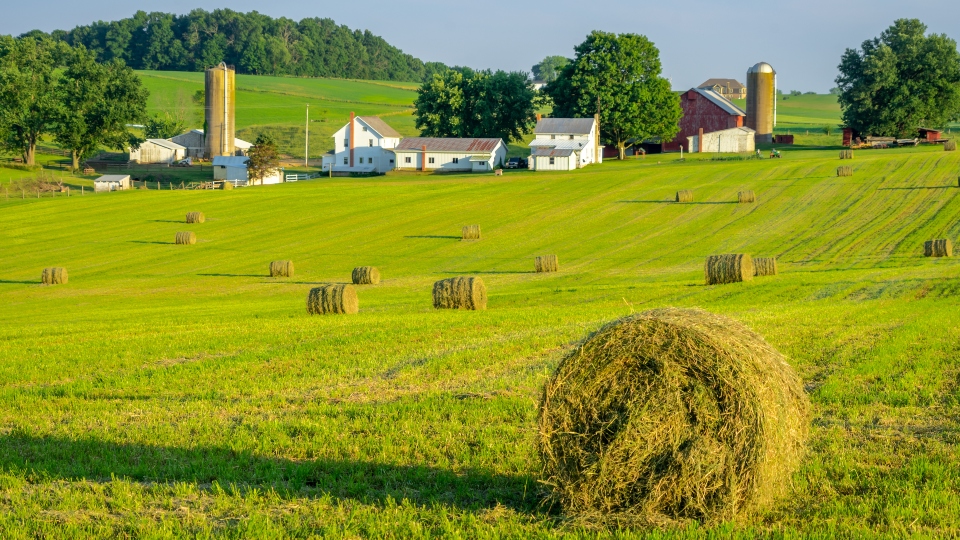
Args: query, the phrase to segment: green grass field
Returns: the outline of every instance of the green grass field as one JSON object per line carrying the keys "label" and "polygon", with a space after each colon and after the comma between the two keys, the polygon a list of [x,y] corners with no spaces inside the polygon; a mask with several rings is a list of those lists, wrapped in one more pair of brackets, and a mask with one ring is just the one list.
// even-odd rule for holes
{"label": "green grass field", "polygon": [[[923,240],[960,237],[960,154],[918,148],[856,153],[854,178],[836,178],[836,150],[786,151],[782,160],[708,162],[658,155],[561,174],[512,172],[502,177],[394,175],[371,179],[332,179],[228,191],[136,191],[0,202],[0,538],[175,537],[487,538],[616,536],[622,538],[779,538],[952,537],[960,534],[960,262],[922,257]],[[814,408],[808,457],[793,477],[792,495],[763,516],[710,529],[610,530],[569,518],[544,504],[533,443],[538,392],[558,360],[589,332],[618,316],[662,306],[696,306],[743,320],[787,356],[805,384]],[[385,279],[379,286],[359,288],[361,312],[354,316],[307,316],[306,294],[316,283],[348,281],[353,266],[377,265]],[[721,251],[779,257],[781,275],[736,285],[703,286],[703,259]],[[486,312],[437,312],[430,306],[431,283],[453,275],[481,275],[490,291]],[[43,266],[67,266],[70,284],[45,288],[38,283]],[[297,273],[291,280],[265,277],[270,260],[293,259]],[[534,255],[559,254],[559,274],[532,274]],[[483,241],[459,242],[461,225],[481,224]],[[173,245],[175,232],[196,231],[196,246]],[[735,205],[737,190],[756,190],[757,205]],[[677,189],[694,189],[693,204],[670,203]],[[207,223],[186,226],[184,214],[205,211]]]}

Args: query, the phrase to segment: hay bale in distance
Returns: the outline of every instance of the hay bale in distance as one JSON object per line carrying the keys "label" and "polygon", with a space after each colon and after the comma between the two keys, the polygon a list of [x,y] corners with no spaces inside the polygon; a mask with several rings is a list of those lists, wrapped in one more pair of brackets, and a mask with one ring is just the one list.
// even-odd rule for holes
{"label": "hay bale in distance", "polygon": [[467,225],[462,228],[462,240],[477,240],[481,239],[480,226],[478,225]]}
{"label": "hay bale in distance", "polygon": [[754,268],[754,276],[770,276],[778,274],[777,259],[774,257],[759,257],[757,258],[753,258],[752,261]]}
{"label": "hay bale in distance", "polygon": [[270,277],[293,277],[295,272],[293,262],[290,260],[280,260],[276,261],[272,261],[269,267]]}
{"label": "hay bale in distance", "polygon": [[191,232],[176,232],[175,244],[192,245],[196,243],[196,237],[195,233]]}
{"label": "hay bale in distance", "polygon": [[454,277],[435,282],[433,289],[433,304],[435,309],[452,309],[485,310],[487,305],[487,296],[485,284],[479,277]]}
{"label": "hay bale in distance", "polygon": [[545,483],[554,487],[554,496],[568,513],[647,524],[680,523],[690,520],[711,524],[757,513],[789,490],[790,478],[803,457],[808,429],[809,403],[800,380],[782,356],[761,337],[737,321],[695,309],[668,308],[649,311],[612,322],[591,335],[562,360],[541,394],[538,423],[537,449],[542,462]]}
{"label": "hay bale in distance", "polygon": [[854,158],[854,154],[852,149],[846,149],[840,151],[840,158],[841,160],[846,159],[852,159]]}
{"label": "hay bale in distance", "polygon": [[376,267],[368,266],[356,267],[352,272],[352,283],[359,285],[376,285],[380,283],[381,279],[379,271]]}
{"label": "hay bale in distance", "polygon": [[306,303],[307,311],[310,315],[323,314],[354,314],[358,312],[359,304],[355,288],[348,284],[328,284],[310,290]]}
{"label": "hay bale in distance", "polygon": [[201,223],[201,224],[205,222],[205,216],[203,212],[188,212],[186,215],[186,223],[190,224],[191,223]]}
{"label": "hay bale in distance", "polygon": [[692,190],[681,190],[676,192],[676,203],[686,203],[693,202],[693,194]]}
{"label": "hay bale in distance", "polygon": [[49,267],[43,269],[41,279],[42,284],[47,285],[66,284],[68,281],[68,274],[66,268],[60,267]]}
{"label": "hay bale in distance", "polygon": [[949,239],[937,239],[924,242],[924,255],[927,257],[952,257],[952,241]]}
{"label": "hay bale in distance", "polygon": [[944,143],[944,150],[947,151],[956,151],[957,145],[956,140],[949,140]]}
{"label": "hay bale in distance", "polygon": [[755,203],[756,199],[755,193],[751,189],[746,191],[742,191],[738,192],[738,203],[742,204],[749,203]]}
{"label": "hay bale in distance", "polygon": [[233,183],[225,181],[222,185],[221,188],[223,190],[232,190],[236,187],[233,184]]}
{"label": "hay bale in distance", "polygon": [[841,166],[837,168],[837,177],[853,177],[853,168],[850,166]]}
{"label": "hay bale in distance", "polygon": [[545,255],[535,257],[535,271],[538,273],[542,273],[557,272],[559,269],[558,259],[557,255]]}
{"label": "hay bale in distance", "polygon": [[707,258],[705,264],[705,280],[707,285],[732,283],[752,280],[754,273],[754,268],[752,259],[749,254],[723,254],[719,255],[712,255]]}

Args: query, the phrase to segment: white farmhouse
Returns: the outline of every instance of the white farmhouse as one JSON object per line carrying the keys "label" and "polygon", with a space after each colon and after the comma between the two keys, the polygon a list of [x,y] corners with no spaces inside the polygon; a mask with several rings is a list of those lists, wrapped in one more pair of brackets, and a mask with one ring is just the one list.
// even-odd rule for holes
{"label": "white farmhouse", "polygon": [[283,169],[277,169],[273,171],[261,180],[255,181],[250,181],[248,174],[248,165],[249,158],[244,156],[214,156],[213,163],[214,180],[222,180],[230,182],[236,187],[240,186],[277,184],[283,182]]}
{"label": "white farmhouse", "polygon": [[506,161],[507,147],[501,138],[436,138],[414,137],[402,140],[395,150],[398,169],[427,171],[436,170],[455,172],[489,172]]}
{"label": "white farmhouse", "polygon": [[[169,140],[186,148],[186,157],[204,158],[206,149],[205,144],[204,131],[201,129],[194,129],[185,133],[173,137]],[[235,146],[237,155],[247,155],[249,150],[253,144],[235,137]]]}
{"label": "white farmhouse", "polygon": [[332,174],[369,173],[383,174],[395,168],[395,156],[393,150],[400,142],[402,136],[377,116],[364,116],[358,117],[352,112],[350,121],[334,134],[335,149],[323,157],[322,168],[329,172],[332,166]]}
{"label": "white farmhouse", "polygon": [[168,140],[162,139],[147,139],[137,148],[131,148],[129,153],[131,162],[146,164],[173,163],[186,157],[186,148],[183,146]]}
{"label": "white farmhouse", "polygon": [[532,149],[528,167],[533,170],[573,170],[595,163],[602,163],[602,147],[598,143],[596,118],[543,118],[538,120],[534,133],[535,137],[529,145]]}

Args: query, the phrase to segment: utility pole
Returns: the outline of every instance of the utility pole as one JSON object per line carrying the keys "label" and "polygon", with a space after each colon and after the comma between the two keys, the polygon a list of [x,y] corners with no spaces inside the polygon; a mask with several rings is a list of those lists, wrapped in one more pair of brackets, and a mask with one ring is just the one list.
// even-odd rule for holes
{"label": "utility pole", "polygon": [[306,125],[305,148],[305,167],[309,166],[308,159],[309,161],[309,103],[306,106]]}

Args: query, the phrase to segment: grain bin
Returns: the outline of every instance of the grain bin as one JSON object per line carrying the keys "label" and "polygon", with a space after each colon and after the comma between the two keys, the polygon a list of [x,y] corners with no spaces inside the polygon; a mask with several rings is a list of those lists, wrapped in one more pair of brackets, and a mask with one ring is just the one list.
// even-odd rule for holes
{"label": "grain bin", "polygon": [[206,157],[211,158],[217,156],[235,156],[235,72],[233,68],[222,62],[219,66],[207,69],[205,75],[205,119],[204,128]]}
{"label": "grain bin", "polygon": [[773,142],[773,130],[776,125],[776,72],[770,64],[764,62],[760,62],[749,69],[747,73],[747,107],[746,126],[756,131],[755,142],[760,144]]}

